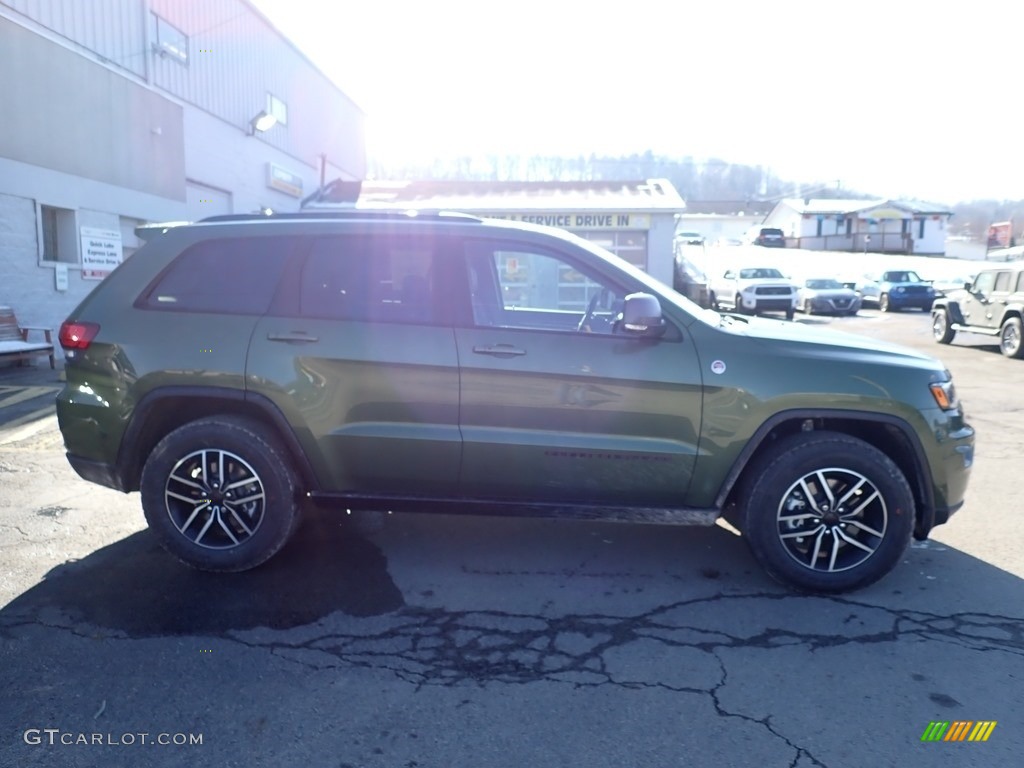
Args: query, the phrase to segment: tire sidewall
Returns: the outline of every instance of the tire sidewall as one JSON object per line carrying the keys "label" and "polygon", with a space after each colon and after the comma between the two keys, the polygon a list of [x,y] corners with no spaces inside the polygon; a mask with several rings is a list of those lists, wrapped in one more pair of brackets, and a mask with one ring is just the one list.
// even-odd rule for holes
{"label": "tire sidewall", "polygon": [[[266,432],[254,423],[227,418],[201,420],[183,426],[171,432],[158,443],[144,464],[140,485],[143,509],[148,524],[164,548],[183,562],[198,569],[229,572],[247,570],[260,564],[277,552],[290,537],[296,526],[299,510],[295,481],[285,455]],[[165,493],[167,478],[179,460],[201,448],[223,450],[235,454],[250,465],[262,483],[265,496],[264,516],[254,534],[234,548],[218,550],[206,549],[194,543],[179,532],[169,516],[166,506]]]}
{"label": "tire sidewall", "polygon": [[[760,463],[746,487],[742,530],[755,557],[773,578],[799,591],[825,593],[843,592],[866,586],[880,579],[896,566],[909,544],[914,524],[915,510],[912,492],[903,474],[885,454],[861,440],[836,433],[815,433],[811,438],[800,435],[781,440],[772,458]],[[793,559],[778,536],[777,511],[784,495],[796,480],[817,469],[837,467],[852,470],[868,478],[882,494],[888,515],[885,537],[874,553],[866,561],[851,569],[835,573],[813,571]]]}
{"label": "tire sidewall", "polygon": [[[951,333],[949,316],[947,311],[943,308],[939,308],[932,311],[933,317],[933,337],[938,343],[945,344],[951,341],[953,334]],[[942,332],[937,334],[934,326],[935,320],[941,320],[942,328]]]}
{"label": "tire sidewall", "polygon": [[[1024,356],[1024,329],[1021,322],[1018,318],[1012,317],[1005,321],[1000,331],[1000,351],[1006,356],[1012,358],[1019,358]],[[1015,350],[1007,350],[1003,345],[1005,334],[1010,327],[1015,327],[1016,331],[1017,343]]]}

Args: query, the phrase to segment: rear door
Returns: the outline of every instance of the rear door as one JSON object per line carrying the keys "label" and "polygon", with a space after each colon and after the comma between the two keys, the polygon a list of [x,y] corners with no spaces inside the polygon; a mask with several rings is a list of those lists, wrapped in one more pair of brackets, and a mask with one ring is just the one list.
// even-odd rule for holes
{"label": "rear door", "polygon": [[367,233],[309,237],[305,251],[289,272],[289,279],[270,312],[258,322],[251,343],[247,374],[248,388],[273,400],[292,422],[315,465],[325,491],[420,496],[450,495],[456,487],[461,450],[458,422],[458,368],[454,334],[446,315],[450,301],[440,280],[443,242],[424,235]]}
{"label": "rear door", "polygon": [[641,339],[624,335],[614,323],[629,289],[567,247],[562,252],[517,241],[467,240],[462,256],[470,302],[464,322],[455,331],[461,370],[460,422],[464,443],[460,488],[462,495],[551,502],[566,501],[628,505],[682,505],[692,474],[700,425],[701,383],[695,352],[689,337],[673,326],[662,339]]}

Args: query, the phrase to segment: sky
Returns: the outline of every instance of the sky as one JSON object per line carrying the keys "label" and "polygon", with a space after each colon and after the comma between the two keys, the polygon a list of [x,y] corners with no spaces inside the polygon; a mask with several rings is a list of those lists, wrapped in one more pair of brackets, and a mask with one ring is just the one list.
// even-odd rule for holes
{"label": "sky", "polygon": [[629,0],[622,2],[459,0],[252,0],[265,15],[367,113],[367,153],[388,161],[485,154],[627,155],[648,150],[673,158],[716,159],[757,166],[784,180],[833,184],[883,197],[911,198],[949,204],[972,199],[1024,199],[1024,95],[1018,88],[1024,64],[1024,5],[1007,0],[887,0],[836,1],[748,0]]}

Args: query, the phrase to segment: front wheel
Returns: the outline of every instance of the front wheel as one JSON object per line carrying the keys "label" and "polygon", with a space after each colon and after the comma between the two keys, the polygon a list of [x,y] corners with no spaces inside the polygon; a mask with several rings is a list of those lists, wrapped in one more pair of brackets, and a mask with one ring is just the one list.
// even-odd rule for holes
{"label": "front wheel", "polygon": [[795,317],[795,309],[791,307],[791,308],[787,309],[785,315],[787,320],[792,321]]}
{"label": "front wheel", "polygon": [[891,307],[888,294],[884,293],[879,296],[879,307],[880,311],[885,312],[890,312],[894,309]]}
{"label": "front wheel", "polygon": [[299,517],[298,493],[289,460],[272,435],[256,422],[232,417],[212,417],[185,424],[164,437],[149,455],[143,469],[140,486],[143,508],[148,524],[165,549],[190,566],[209,571],[236,572],[256,567],[277,552],[292,535]]}
{"label": "front wheel", "polygon": [[862,588],[880,579],[896,566],[909,544],[914,522],[914,499],[906,478],[887,454],[860,439],[834,432],[811,432],[785,437],[751,468],[742,487],[742,530],[756,559],[773,578],[793,588],[807,592],[835,593]]}
{"label": "front wheel", "polygon": [[1022,323],[1020,318],[1014,317],[1010,317],[1003,323],[1000,334],[1000,349],[1002,354],[1010,358],[1019,358],[1024,357],[1024,331],[1022,331]]}
{"label": "front wheel", "polygon": [[944,309],[940,308],[933,311],[932,316],[932,328],[933,336],[936,342],[942,344],[948,344],[954,339],[956,332],[951,326],[947,311]]}

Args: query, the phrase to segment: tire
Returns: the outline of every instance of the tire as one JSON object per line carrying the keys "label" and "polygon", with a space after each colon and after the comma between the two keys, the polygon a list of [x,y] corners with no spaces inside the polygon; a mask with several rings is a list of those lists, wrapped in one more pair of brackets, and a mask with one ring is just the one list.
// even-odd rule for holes
{"label": "tire", "polygon": [[715,296],[714,292],[709,292],[709,302],[710,308],[716,311],[720,311],[720,307]]}
{"label": "tire", "polygon": [[795,309],[791,307],[791,308],[787,309],[785,315],[786,319],[790,321],[794,320],[795,316]]}
{"label": "tire", "polygon": [[734,303],[735,311],[741,314],[752,314],[756,315],[756,307],[750,311],[743,307],[741,294],[737,294],[734,298]]}
{"label": "tire", "polygon": [[809,316],[813,314],[813,309],[809,300],[805,299],[801,307],[801,311]]}
{"label": "tire", "polygon": [[1024,330],[1021,319],[1017,317],[1010,317],[1005,320],[1000,331],[1000,350],[1006,357],[1018,359],[1024,357]]}
{"label": "tire", "polygon": [[879,297],[878,304],[880,311],[884,312],[888,312],[895,311],[893,307],[891,307],[888,294],[883,292]]}
{"label": "tire", "polygon": [[189,566],[206,571],[235,572],[252,569],[269,559],[289,540],[297,525],[300,513],[297,485],[287,456],[270,432],[255,422],[233,417],[213,417],[189,423],[164,436],[148,457],[143,468],[140,489],[146,521],[165,549]]}
{"label": "tire", "polygon": [[[825,432],[799,433],[780,440],[768,454],[751,466],[741,487],[742,530],[755,558],[772,578],[796,590],[815,593],[837,593],[861,588],[877,581],[892,570],[906,551],[914,525],[915,509],[912,492],[902,472],[888,456],[866,442],[842,433]],[[844,503],[831,511],[826,485],[833,501]],[[853,493],[862,502],[847,503],[843,500]]]}
{"label": "tire", "polygon": [[954,339],[956,332],[951,326],[947,312],[943,307],[932,311],[932,328],[933,336],[936,342],[942,344],[948,344]]}

